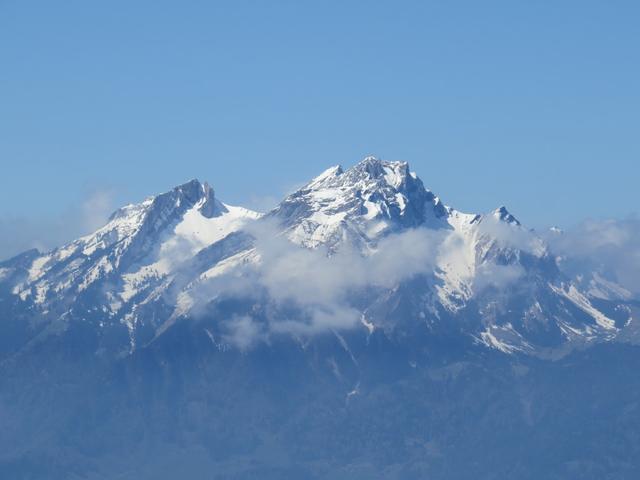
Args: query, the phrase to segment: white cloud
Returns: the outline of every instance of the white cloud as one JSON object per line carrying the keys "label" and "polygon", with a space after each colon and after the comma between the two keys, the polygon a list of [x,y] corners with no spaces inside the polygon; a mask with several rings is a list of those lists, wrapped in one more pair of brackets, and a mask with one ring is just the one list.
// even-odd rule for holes
{"label": "white cloud", "polygon": [[574,228],[562,233],[550,233],[547,238],[553,251],[565,257],[561,265],[572,273],[579,273],[583,271],[599,271],[618,283],[628,290],[640,295],[640,217],[631,217],[623,220],[592,220],[586,221]]}
{"label": "white cloud", "polygon": [[241,316],[235,316],[224,323],[225,332],[222,337],[225,342],[235,346],[241,350],[245,350],[249,349],[259,342],[266,339],[266,335],[264,331],[264,327],[249,316],[245,315]]}
{"label": "white cloud", "polygon": [[44,251],[57,247],[75,239],[96,229],[105,223],[109,215],[113,211],[112,190],[96,189],[89,193],[79,206],[68,209],[55,216],[34,217],[14,216],[6,216],[0,219],[0,261],[4,260],[32,248]]}
{"label": "white cloud", "polygon": [[404,280],[419,274],[433,271],[438,248],[443,238],[443,233],[425,229],[410,230],[383,238],[368,255],[364,255],[346,245],[330,255],[323,249],[308,249],[297,246],[267,227],[262,225],[257,233],[256,249],[262,261],[260,268],[260,282],[267,290],[272,298],[281,301],[292,300],[304,305],[326,305],[342,301],[355,289],[371,286],[376,287],[391,287]]}
{"label": "white cloud", "polygon": [[545,247],[544,242],[530,231],[523,227],[509,224],[493,217],[485,217],[479,225],[479,232],[496,240],[501,247],[512,248],[536,255],[543,254]]}
{"label": "white cloud", "polygon": [[[255,239],[255,250],[260,259],[258,263],[242,266],[234,271],[208,281],[199,287],[193,295],[203,303],[209,302],[214,295],[220,298],[244,296],[256,297],[262,294],[272,302],[278,314],[270,317],[265,331],[256,331],[257,322],[243,317],[235,318],[240,324],[231,328],[228,338],[235,345],[252,345],[256,338],[263,339],[270,333],[290,333],[298,335],[309,335],[334,330],[340,330],[354,327],[360,320],[360,312],[351,305],[354,293],[367,288],[390,288],[417,275],[433,272],[440,245],[445,237],[445,233],[426,229],[414,229],[383,238],[366,256],[346,245],[331,254],[325,249],[307,249],[293,243],[281,235],[275,226],[267,222],[259,222],[248,228]],[[282,311],[297,312],[293,318]]]}
{"label": "white cloud", "polygon": [[113,190],[107,190],[97,189],[92,191],[82,204],[82,221],[84,229],[89,232],[96,230],[105,224],[110,214],[115,210],[113,198]]}
{"label": "white cloud", "polygon": [[492,287],[498,289],[503,289],[513,284],[521,278],[525,273],[523,267],[518,264],[500,265],[496,264],[486,263],[479,267],[473,280],[473,287],[476,294],[480,293],[488,287]]}

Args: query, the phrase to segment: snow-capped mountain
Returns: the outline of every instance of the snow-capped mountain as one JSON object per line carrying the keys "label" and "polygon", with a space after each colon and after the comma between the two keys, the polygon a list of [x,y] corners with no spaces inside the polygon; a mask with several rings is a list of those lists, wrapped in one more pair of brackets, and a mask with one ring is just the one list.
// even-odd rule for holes
{"label": "snow-capped mountain", "polygon": [[24,479],[167,479],[180,478],[441,479],[638,478],[639,375],[640,301],[607,274],[566,255],[558,256],[542,236],[524,226],[504,206],[484,214],[462,213],[442,203],[404,163],[368,158],[350,168],[332,167],[263,214],[222,203],[208,185],[195,180],[115,212],[103,228],[49,252],[29,251],[0,263],[0,478]]}
{"label": "snow-capped mountain", "polygon": [[442,228],[449,212],[434,194],[425,189],[421,181],[409,168],[408,164],[403,162],[385,162],[372,157],[368,157],[345,172],[340,165],[331,167],[302,188],[290,195],[268,215],[281,221],[290,239],[299,244],[312,248],[322,245],[332,246],[338,242],[346,240],[365,246],[389,231],[428,225],[433,228]]}
{"label": "snow-capped mountain", "polygon": [[87,320],[98,330],[128,327],[133,342],[132,312],[140,305],[159,295],[171,282],[182,266],[191,262],[210,247],[237,230],[245,223],[261,217],[258,213],[239,207],[230,206],[219,201],[208,184],[193,180],[166,193],[147,199],[139,204],[125,206],[112,214],[107,224],[93,233],[46,253],[29,251],[1,264],[4,304],[27,318],[33,318],[34,334],[41,329],[52,329],[57,332],[74,319]]}
{"label": "snow-capped mountain", "polygon": [[[274,301],[274,290],[251,283],[275,253],[259,248],[267,225],[273,237],[286,241],[290,251],[317,251],[330,262],[347,250],[367,278],[344,282],[340,305],[359,315],[360,322],[330,323],[326,330],[368,335],[377,330],[392,338],[409,331],[423,335],[457,334],[473,342],[508,353],[519,351],[540,356],[590,342],[611,340],[632,323],[634,310],[627,292],[609,280],[594,275],[587,284],[565,276],[545,242],[502,207],[484,215],[462,213],[442,203],[403,162],[391,162],[368,157],[350,169],[332,167],[283,200],[275,209],[263,215],[219,202],[209,185],[195,180],[136,205],[128,205],[113,213],[105,227],[48,253],[30,251],[0,264],[1,300],[4,311],[11,314],[11,332],[20,332],[18,343],[8,349],[11,353],[53,334],[60,335],[73,323],[89,324],[96,333],[98,347],[123,354],[155,340],[175,324],[196,315],[207,320],[206,334],[221,346],[230,338],[220,327],[230,317],[252,315],[257,324],[275,323],[274,315],[305,315],[308,305],[296,305],[296,295]],[[247,281],[233,296],[244,307],[221,311],[215,306],[230,299],[227,286],[240,278]],[[431,243],[431,256],[406,257],[423,243]],[[262,340],[277,334],[277,330],[259,327]],[[334,270],[335,279],[346,277],[345,271]],[[385,262],[396,263],[385,270],[378,267]],[[307,282],[317,271],[305,271]],[[326,276],[322,262],[314,266]]]}

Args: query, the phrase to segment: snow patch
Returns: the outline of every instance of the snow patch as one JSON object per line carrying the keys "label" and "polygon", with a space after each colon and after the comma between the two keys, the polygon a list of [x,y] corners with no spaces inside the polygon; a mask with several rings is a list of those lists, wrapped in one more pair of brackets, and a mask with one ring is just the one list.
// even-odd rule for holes
{"label": "snow patch", "polygon": [[40,278],[46,271],[44,268],[45,266],[51,258],[50,254],[45,256],[39,257],[34,260],[28,272],[28,282],[32,282]]}
{"label": "snow patch", "polygon": [[13,270],[9,268],[0,268],[0,281],[4,280],[7,277],[11,274]]}
{"label": "snow patch", "polygon": [[594,307],[585,296],[576,289],[574,285],[570,285],[567,289],[563,288],[564,286],[559,287],[549,284],[549,286],[553,291],[569,300],[575,305],[593,318],[598,325],[603,328],[609,330],[615,329],[615,321],[609,318]]}

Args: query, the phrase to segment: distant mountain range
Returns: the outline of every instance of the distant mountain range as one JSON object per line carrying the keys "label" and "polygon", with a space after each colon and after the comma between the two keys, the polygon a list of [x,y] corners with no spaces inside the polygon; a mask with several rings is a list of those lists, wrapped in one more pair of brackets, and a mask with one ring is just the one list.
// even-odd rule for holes
{"label": "distant mountain range", "polygon": [[367,157],[351,168],[331,167],[266,214],[222,203],[208,184],[193,180],[143,202],[118,209],[99,230],[46,253],[32,250],[0,263],[0,421],[0,473],[3,478],[178,478],[345,478],[581,478],[639,478],[640,454],[639,296],[623,287],[612,274],[573,262],[553,251],[547,240],[564,234],[556,229],[541,233],[524,227],[504,206],[485,214],[462,213],[443,203],[404,163]]}

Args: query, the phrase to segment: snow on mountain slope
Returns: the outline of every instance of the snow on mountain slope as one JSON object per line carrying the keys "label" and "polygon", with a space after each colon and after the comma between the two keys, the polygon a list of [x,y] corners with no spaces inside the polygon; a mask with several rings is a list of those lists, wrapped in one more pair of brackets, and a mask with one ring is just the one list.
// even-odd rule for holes
{"label": "snow on mountain slope", "polygon": [[247,209],[227,205],[217,200],[208,184],[193,180],[164,194],[149,198],[139,204],[125,206],[114,213],[106,225],[95,232],[45,254],[35,255],[24,275],[11,276],[14,281],[12,292],[25,302],[30,302],[43,311],[48,312],[50,308],[73,308],[84,295],[108,315],[113,315],[136,296],[157,286],[167,279],[184,263],[189,261],[202,250],[242,227],[246,222],[256,220],[260,215]]}
{"label": "snow on mountain slope", "polygon": [[368,157],[345,172],[339,165],[328,169],[305,186],[289,196],[275,209],[266,216],[282,221],[290,240],[308,247],[316,247],[320,245],[334,246],[346,239],[364,246],[384,234],[400,228],[416,227],[421,225],[442,226],[447,212],[438,198],[424,187],[421,181],[410,171],[407,163],[382,161],[372,157]]}
{"label": "snow on mountain slope", "polygon": [[410,171],[407,163],[385,161],[369,157],[345,172],[340,166],[330,168],[284,200],[267,218],[275,218],[284,224],[286,234],[293,242],[309,247],[327,246],[334,250],[345,244],[361,249],[365,253],[373,248],[378,240],[387,235],[413,228],[423,228],[443,231],[445,240],[438,258],[436,275],[441,279],[442,285],[437,286],[441,303],[452,311],[471,297],[478,274],[477,269],[503,255],[513,255],[512,262],[518,263],[519,249],[508,247],[517,240],[522,248],[530,248],[538,258],[547,254],[542,241],[524,229],[516,219],[503,206],[487,216],[462,213],[442,204],[439,198],[425,188],[416,174]]}
{"label": "snow on mountain slope", "polygon": [[432,278],[405,287],[400,285],[368,309],[366,317],[370,325],[388,325],[388,317],[395,315],[420,319],[431,325],[454,322],[453,317],[476,318],[477,326],[474,335],[485,345],[505,351],[532,351],[536,344],[551,347],[573,338],[578,331],[584,338],[609,337],[617,330],[616,323],[592,305],[588,294],[578,294],[571,280],[564,277],[557,267],[555,258],[544,241],[532,231],[527,229],[503,206],[486,215],[466,214],[444,205],[403,162],[391,162],[369,157],[346,171],[338,166],[329,169],[283,201],[267,218],[275,218],[282,222],[285,234],[294,242],[310,248],[325,246],[335,252],[345,245],[355,247],[367,255],[383,237],[416,228],[442,232],[442,242],[438,251]]}
{"label": "snow on mountain slope", "polygon": [[[95,232],[43,255],[32,251],[0,264],[0,293],[13,310],[29,318],[46,318],[51,324],[75,318],[106,328],[126,328],[129,352],[159,337],[181,319],[215,310],[218,320],[207,328],[207,335],[223,336],[218,327],[233,318],[240,318],[242,328],[254,328],[267,338],[273,325],[292,325],[289,318],[308,314],[315,319],[300,331],[318,331],[315,317],[324,319],[333,331],[340,328],[339,318],[347,318],[345,329],[358,325],[367,336],[380,329],[392,336],[405,329],[437,333],[456,331],[482,345],[508,353],[546,351],[569,343],[611,339],[632,320],[619,286],[598,277],[585,285],[561,273],[557,259],[537,233],[527,229],[503,206],[485,215],[463,213],[444,205],[403,162],[391,162],[368,157],[351,168],[332,167],[289,196],[265,216],[220,202],[208,185],[194,180],[136,205],[128,205],[114,213],[107,224]],[[263,250],[261,235],[268,225],[282,241],[276,250]],[[273,277],[273,268],[299,269],[299,274],[280,277],[279,291],[264,283]],[[236,297],[234,310],[216,309],[231,284]],[[417,242],[436,242],[431,259]],[[292,310],[299,298],[294,293],[304,291],[303,304]],[[321,255],[301,256],[300,251],[318,251]],[[334,263],[321,261],[325,252]],[[287,259],[270,258],[284,252]]]}

